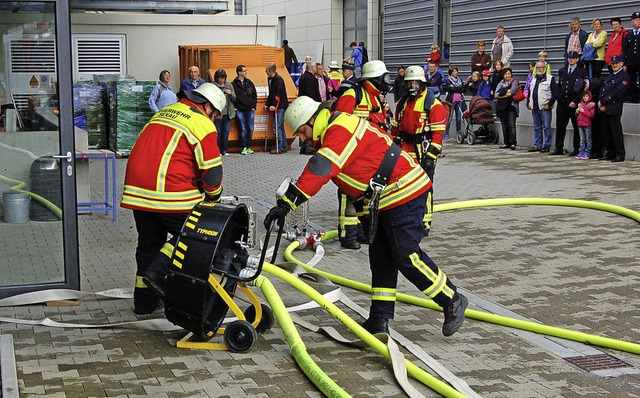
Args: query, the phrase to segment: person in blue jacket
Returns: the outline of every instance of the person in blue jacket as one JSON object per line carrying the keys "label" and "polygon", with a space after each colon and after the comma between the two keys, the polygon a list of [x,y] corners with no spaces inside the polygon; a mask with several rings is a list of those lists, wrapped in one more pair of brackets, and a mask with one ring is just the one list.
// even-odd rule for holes
{"label": "person in blue jacket", "polygon": [[170,72],[167,70],[160,71],[159,81],[153,89],[149,97],[148,102],[150,108],[155,113],[165,106],[170,105],[177,102],[177,97],[169,83],[171,76]]}

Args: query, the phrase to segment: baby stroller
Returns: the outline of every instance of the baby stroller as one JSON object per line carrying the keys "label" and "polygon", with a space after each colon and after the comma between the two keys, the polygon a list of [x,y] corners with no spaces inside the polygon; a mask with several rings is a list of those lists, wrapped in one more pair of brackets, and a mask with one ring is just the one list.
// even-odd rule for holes
{"label": "baby stroller", "polygon": [[[492,107],[490,101],[480,96],[473,96],[470,101],[468,110],[464,112],[464,116],[467,121],[465,132],[459,132],[456,137],[456,141],[460,144],[466,140],[469,145],[473,145],[478,140],[482,140],[483,142],[498,143],[498,134],[495,130],[489,128],[495,121]],[[474,125],[480,125],[474,131]]]}

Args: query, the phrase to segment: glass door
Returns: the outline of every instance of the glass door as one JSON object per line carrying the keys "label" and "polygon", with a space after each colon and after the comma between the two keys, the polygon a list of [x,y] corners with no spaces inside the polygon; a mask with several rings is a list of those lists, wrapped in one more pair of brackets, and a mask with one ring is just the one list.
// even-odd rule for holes
{"label": "glass door", "polygon": [[75,189],[74,142],[69,16],[68,1],[0,1],[0,119],[0,190],[2,205],[0,211],[0,297],[31,291],[53,288],[79,288],[78,249]]}

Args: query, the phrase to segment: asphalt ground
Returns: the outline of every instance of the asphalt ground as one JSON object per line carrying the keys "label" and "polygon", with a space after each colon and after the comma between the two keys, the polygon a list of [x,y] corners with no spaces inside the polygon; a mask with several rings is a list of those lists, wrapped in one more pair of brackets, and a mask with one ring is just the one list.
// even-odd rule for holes
{"label": "asphalt ground", "polygon": [[[640,343],[640,230],[638,221],[613,213],[577,207],[517,205],[443,211],[435,214],[432,234],[423,241],[423,248],[470,298],[469,308],[522,318],[547,325],[630,342]],[[19,389],[22,396],[74,397],[137,396],[170,397],[319,397],[323,394],[308,380],[293,359],[279,325],[259,336],[255,347],[247,353],[176,348],[176,342],[187,333],[182,330],[167,332],[116,328],[82,329],[1,323],[0,333],[13,335]],[[640,356],[624,351],[572,343],[469,318],[453,337],[446,338],[441,335],[442,313],[398,302],[391,327],[424,350],[483,397],[640,397]],[[640,162],[616,163],[578,160],[569,157],[498,149],[496,145],[461,145],[448,143],[438,164],[435,180],[435,204],[441,204],[474,199],[521,198],[573,199],[608,203],[640,211]],[[131,289],[134,281],[136,232],[131,211],[120,209],[117,222],[100,212],[79,216],[82,292],[96,292],[111,289]],[[298,328],[312,359],[350,395],[361,397],[405,397],[393,376],[390,362],[371,348],[358,348],[338,343],[321,334]],[[274,191],[286,175],[297,177],[309,158],[293,150],[278,156],[262,153],[224,156],[224,196],[252,196],[251,206],[257,211],[258,235],[263,235],[262,218],[275,202]],[[0,308],[0,316],[36,320],[47,317],[60,322],[98,324],[164,318],[162,310],[145,317],[133,314],[133,300],[87,297],[74,306],[32,305]],[[370,277],[366,247],[356,251],[341,249],[337,241],[328,241],[318,268],[347,278],[368,283]],[[337,198],[335,185],[328,184],[309,203],[310,222],[326,231],[336,229]],[[322,308],[297,312],[297,316],[318,326],[333,326],[346,336],[355,337]],[[288,306],[304,302],[305,298],[277,278],[267,275]],[[368,309],[368,295],[345,287],[343,293],[360,305]],[[420,296],[420,292],[400,276],[399,291]],[[91,162],[92,181],[100,181],[103,164]],[[117,160],[120,195],[127,159]],[[412,379],[412,384],[427,397],[440,395]],[[293,252],[297,258],[307,262],[314,254],[308,249]],[[363,319],[340,303],[337,304],[359,322]],[[92,185],[92,195],[101,198],[101,187]],[[413,355],[404,349],[407,358],[416,361]]]}

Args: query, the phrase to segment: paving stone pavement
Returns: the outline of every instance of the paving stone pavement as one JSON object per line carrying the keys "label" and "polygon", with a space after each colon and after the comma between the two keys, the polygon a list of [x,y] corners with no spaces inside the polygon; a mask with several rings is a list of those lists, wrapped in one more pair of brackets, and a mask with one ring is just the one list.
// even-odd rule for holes
{"label": "paving stone pavement", "polygon": [[[472,296],[470,308],[490,307],[548,325],[638,343],[640,338],[640,230],[638,222],[615,214],[583,208],[550,206],[499,206],[440,212],[435,215],[432,235],[423,241],[423,247],[456,284]],[[184,336],[184,331],[165,332],[125,329],[67,329],[2,323],[0,333],[13,335],[21,396],[76,397],[154,396],[159,397],[318,397],[323,396],[295,364],[279,325],[259,337],[255,348],[245,354],[175,348],[176,341]],[[460,332],[446,339],[441,333],[442,313],[399,303],[391,326],[423,349],[484,397],[640,397],[640,357],[636,354],[566,342],[468,318]],[[609,203],[640,211],[640,162],[612,163],[526,153],[524,149],[504,152],[493,145],[461,145],[445,144],[445,156],[439,160],[435,182],[435,204],[474,199],[529,197],[576,199]],[[131,288],[134,280],[135,229],[131,212],[122,208],[115,223],[102,213],[79,216],[82,291],[93,292],[117,288]],[[406,396],[394,380],[390,363],[374,350],[341,345],[322,335],[298,328],[310,354],[320,367],[351,395],[358,397],[398,397]],[[235,154],[223,158],[225,195],[249,195],[255,199],[259,225],[274,200],[275,189],[286,175],[297,177],[309,157],[297,153],[295,149],[279,156],[257,153],[247,156]],[[163,317],[162,311],[145,317],[134,315],[132,300],[87,298],[72,307],[28,306],[0,308],[0,316],[30,319],[50,318],[57,321],[100,324]],[[342,250],[337,242],[326,242],[326,254],[317,268],[367,283],[370,277],[366,247],[356,251]],[[328,184],[309,204],[312,221],[327,230],[335,229],[337,203],[335,186]],[[573,353],[605,353],[621,360],[626,367],[598,373],[583,369],[563,359]],[[349,337],[351,333],[322,309],[299,312],[300,317],[319,326],[333,326]],[[284,283],[269,276],[288,306],[304,299]],[[368,295],[344,287],[344,292],[360,305],[368,309]],[[421,294],[401,276],[399,290],[412,294]],[[412,384],[427,397],[439,395],[413,379]],[[121,191],[126,159],[118,159],[118,178]],[[309,249],[294,252],[298,258],[306,262],[314,255]],[[90,169],[99,181],[101,166],[97,162]],[[92,186],[92,194],[100,198],[100,187]],[[353,315],[343,304],[338,306]]]}

